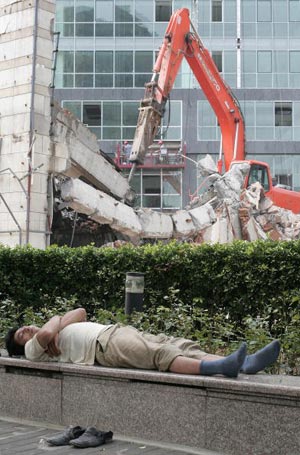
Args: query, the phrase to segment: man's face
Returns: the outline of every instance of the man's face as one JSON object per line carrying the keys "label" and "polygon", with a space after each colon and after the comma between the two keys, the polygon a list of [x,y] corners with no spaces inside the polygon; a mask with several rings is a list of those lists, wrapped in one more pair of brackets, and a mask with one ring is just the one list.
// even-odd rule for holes
{"label": "man's face", "polygon": [[33,325],[29,325],[31,326],[23,326],[21,327],[15,332],[14,337],[15,342],[20,345],[25,346],[26,342],[33,338],[33,337],[39,330],[39,328]]}

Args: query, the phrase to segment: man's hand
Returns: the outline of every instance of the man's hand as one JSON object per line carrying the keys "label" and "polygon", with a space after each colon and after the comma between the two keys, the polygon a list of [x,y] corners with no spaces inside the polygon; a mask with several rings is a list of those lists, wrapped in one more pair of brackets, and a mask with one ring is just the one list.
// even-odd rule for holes
{"label": "man's hand", "polygon": [[60,355],[61,353],[61,352],[58,346],[58,338],[59,334],[57,333],[54,337],[49,343],[45,352],[51,357],[56,357]]}

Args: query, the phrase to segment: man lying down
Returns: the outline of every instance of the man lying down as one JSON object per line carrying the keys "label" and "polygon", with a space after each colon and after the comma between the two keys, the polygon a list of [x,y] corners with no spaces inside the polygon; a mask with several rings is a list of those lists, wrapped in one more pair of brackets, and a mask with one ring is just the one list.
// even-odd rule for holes
{"label": "man lying down", "polygon": [[87,365],[99,364],[108,367],[114,367],[133,368],[174,372],[174,373],[209,376],[214,375],[221,375],[232,378],[236,378],[240,372],[246,374],[255,374],[269,366],[277,360],[280,350],[280,344],[276,339],[252,355],[247,355],[247,346],[244,341],[237,350],[226,357],[209,354],[201,350],[197,343],[189,339],[171,337],[164,334],[154,335],[140,331],[130,326],[106,325],[86,321],[86,312],[84,308],[79,308],[68,312],[63,316],[54,316],[40,328],[33,325],[10,329],[7,334],[5,340],[7,350],[10,356],[15,356],[25,355],[26,359],[33,361],[53,361]]}

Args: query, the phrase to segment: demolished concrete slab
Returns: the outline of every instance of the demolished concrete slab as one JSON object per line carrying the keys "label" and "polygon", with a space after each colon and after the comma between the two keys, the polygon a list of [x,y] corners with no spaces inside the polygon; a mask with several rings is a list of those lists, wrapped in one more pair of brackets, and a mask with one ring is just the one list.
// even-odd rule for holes
{"label": "demolished concrete slab", "polygon": [[175,212],[175,213],[171,215],[174,225],[174,230],[173,237],[179,239],[183,239],[190,238],[196,234],[197,230],[195,225],[194,225],[192,217],[190,215],[187,210],[180,210]]}
{"label": "demolished concrete slab", "polygon": [[154,239],[169,239],[173,238],[173,222],[171,216],[163,213],[154,211],[146,208],[137,210],[137,214],[140,222],[142,226],[143,234],[143,238]]}
{"label": "demolished concrete slab", "polygon": [[97,222],[101,224],[108,224],[115,230],[135,241],[135,239],[140,237],[142,232],[141,224],[137,216],[132,208],[120,202],[103,192],[94,188],[78,179],[69,179],[60,183],[61,197],[68,207],[79,213],[84,213]]}
{"label": "demolished concrete slab", "polygon": [[112,166],[108,160],[103,157],[99,151],[99,145],[96,136],[85,127],[71,112],[62,109],[56,104],[51,132],[52,150],[53,148],[52,161],[52,172],[56,174],[61,174],[75,178],[82,177],[88,182],[93,185],[98,189],[110,194],[118,199],[131,203],[134,198],[134,193],[126,179]]}

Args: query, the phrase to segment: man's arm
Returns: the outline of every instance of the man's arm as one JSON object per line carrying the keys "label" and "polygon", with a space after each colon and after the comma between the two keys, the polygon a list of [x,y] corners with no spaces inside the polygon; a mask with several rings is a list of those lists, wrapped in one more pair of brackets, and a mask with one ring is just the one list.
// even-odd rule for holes
{"label": "man's arm", "polygon": [[86,321],[86,312],[84,308],[80,308],[67,312],[63,317],[57,316],[52,317],[47,323],[45,323],[39,331],[36,336],[39,343],[43,348],[47,348],[47,347],[56,336],[59,332],[69,325],[78,322],[82,322]]}

